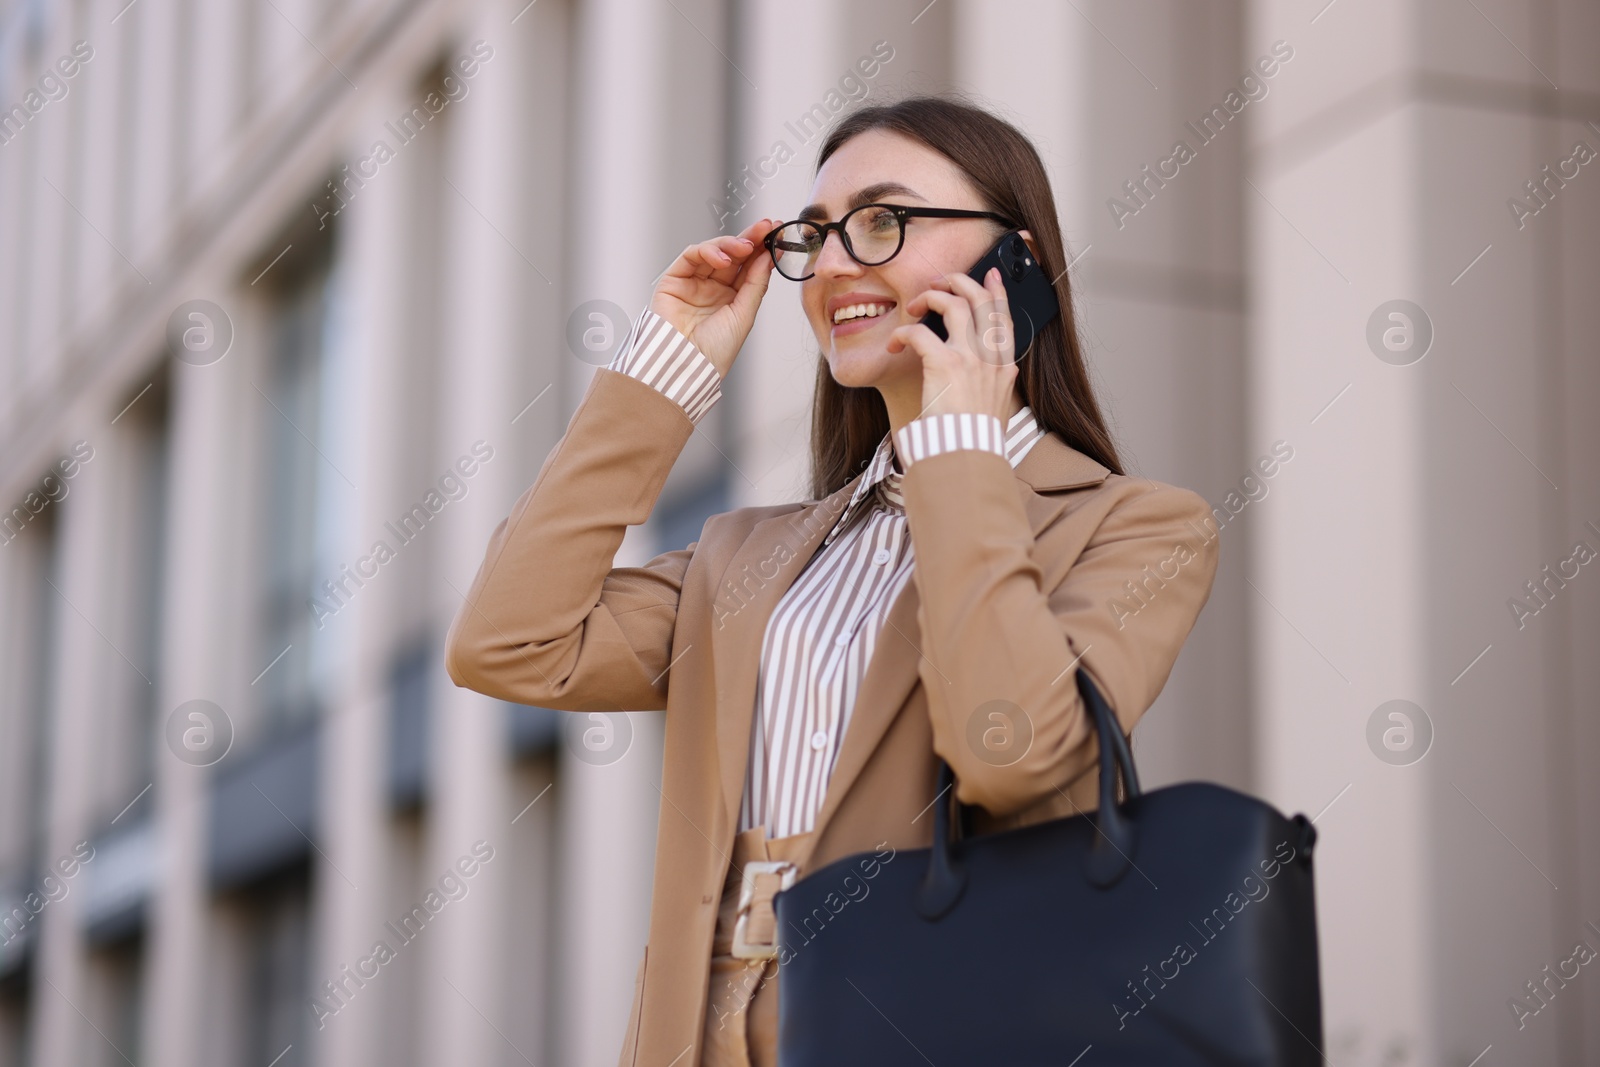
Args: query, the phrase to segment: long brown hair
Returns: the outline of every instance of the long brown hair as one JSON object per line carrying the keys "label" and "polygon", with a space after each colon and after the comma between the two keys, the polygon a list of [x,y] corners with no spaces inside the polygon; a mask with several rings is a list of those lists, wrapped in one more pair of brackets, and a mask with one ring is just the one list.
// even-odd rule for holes
{"label": "long brown hair", "polygon": [[[967,175],[990,210],[1004,215],[1031,232],[1041,265],[1053,282],[1062,313],[1039,333],[1017,376],[1017,386],[1040,426],[1113,471],[1123,473],[1120,459],[1092,390],[1078,338],[1062,240],[1049,179],[1037,151],[1024,134],[1008,122],[965,101],[947,96],[915,96],[891,103],[861,108],[845,116],[831,129],[818,154],[817,170],[849,139],[872,129],[885,129],[905,135],[946,156]],[[845,387],[834,381],[825,356],[819,359],[812,422],[811,493],[818,500],[843,486],[860,472],[890,428],[886,405],[875,387]]]}

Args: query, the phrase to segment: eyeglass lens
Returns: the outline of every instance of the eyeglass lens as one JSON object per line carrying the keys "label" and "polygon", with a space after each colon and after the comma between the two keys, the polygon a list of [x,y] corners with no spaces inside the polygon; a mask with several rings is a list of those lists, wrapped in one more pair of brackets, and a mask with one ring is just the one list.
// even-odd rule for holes
{"label": "eyeglass lens", "polygon": [[[879,265],[893,257],[900,247],[902,223],[899,216],[891,210],[870,205],[847,214],[845,220],[846,250],[856,261],[865,265]],[[780,229],[774,239],[777,266],[780,272],[791,279],[800,280],[814,272],[815,264],[822,250],[824,234],[819,226],[806,222],[789,223]]]}

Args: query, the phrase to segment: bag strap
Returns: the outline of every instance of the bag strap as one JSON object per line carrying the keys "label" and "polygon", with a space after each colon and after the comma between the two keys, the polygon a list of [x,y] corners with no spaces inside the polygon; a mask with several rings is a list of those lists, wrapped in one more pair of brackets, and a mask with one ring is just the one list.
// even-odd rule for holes
{"label": "bag strap", "polygon": [[[1136,847],[1135,825],[1116,800],[1116,773],[1120,768],[1127,800],[1131,801],[1142,794],[1128,742],[1110,706],[1081,665],[1077,671],[1077,684],[1083,701],[1092,710],[1096,720],[1099,742],[1099,806],[1094,818],[1098,833],[1089,852],[1086,874],[1090,883],[1099,888],[1107,888],[1120,879],[1132,865],[1132,857]],[[1114,759],[1105,758],[1108,750]]]}
{"label": "bag strap", "polygon": [[[1105,889],[1115,884],[1131,866],[1137,843],[1136,825],[1117,802],[1116,778],[1120,770],[1127,801],[1140,797],[1141,791],[1130,748],[1114,713],[1086,670],[1081,665],[1075,674],[1082,702],[1094,717],[1099,741],[1099,807],[1091,816],[1098,831],[1086,859],[1085,877],[1094,886]],[[957,822],[964,823],[967,806],[954,797],[955,775],[948,762],[940,758],[932,846],[929,865],[914,902],[917,912],[930,921],[940,918],[956,905],[967,884],[967,872],[956,847]],[[963,816],[958,820],[951,818],[951,800]]]}

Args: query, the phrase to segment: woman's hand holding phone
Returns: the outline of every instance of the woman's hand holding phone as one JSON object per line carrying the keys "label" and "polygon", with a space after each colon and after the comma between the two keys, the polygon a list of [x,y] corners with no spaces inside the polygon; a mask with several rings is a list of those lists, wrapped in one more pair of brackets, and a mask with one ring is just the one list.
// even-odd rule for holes
{"label": "woman's hand holding phone", "polygon": [[779,222],[762,218],[736,235],[721,236],[688,246],[664,273],[650,301],[650,308],[688,338],[712,363],[721,375],[726,376],[754,322],[754,318],[767,289],[774,264],[761,241]]}
{"label": "woman's hand holding phone", "polygon": [[942,315],[949,339],[941,340],[929,327],[918,322],[897,327],[890,335],[888,350],[894,352],[909,346],[922,358],[922,416],[952,412],[992,413],[1005,424],[1018,370],[1015,358],[1015,338],[1005,286],[996,267],[988,272],[982,285],[965,274],[947,274],[906,305],[906,314],[919,318],[932,310]]}

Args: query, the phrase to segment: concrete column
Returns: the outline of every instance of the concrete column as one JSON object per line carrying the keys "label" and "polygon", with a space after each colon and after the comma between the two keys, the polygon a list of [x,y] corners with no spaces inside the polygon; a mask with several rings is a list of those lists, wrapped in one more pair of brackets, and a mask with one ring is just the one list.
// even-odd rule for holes
{"label": "concrete column", "polygon": [[[140,8],[128,11],[123,19],[138,17],[138,36],[130,42],[136,53],[137,83],[133,86],[137,133],[132,154],[130,228],[121,251],[148,276],[172,218],[176,185],[177,139],[181,114],[178,93],[185,64],[176,51],[179,38],[179,0],[158,0],[146,7],[141,0]],[[147,280],[135,275],[133,284],[147,286]]]}
{"label": "concrete column", "polygon": [[[584,223],[571,226],[570,280],[552,275],[554,285],[570,285],[573,303],[603,298],[619,304],[628,316],[637,316],[652,290],[652,281],[669,261],[656,262],[666,251],[656,240],[658,206],[638,193],[638,173],[664,157],[665,138],[652,97],[662,78],[659,42],[667,19],[676,17],[670,9],[643,8],[622,0],[574,0],[572,38],[575,53],[571,173],[575,176],[573,218]],[[581,365],[563,377],[564,411],[570,413],[584,394],[590,375]]]}
{"label": "concrete column", "polygon": [[[469,97],[452,104],[445,135],[443,210],[441,373],[438,461],[449,465],[480,440],[495,452],[473,477],[471,490],[427,531],[447,585],[435,591],[444,613],[454,614],[491,529],[507,508],[511,421],[519,408],[518,329],[527,292],[551,285],[531,267],[523,239],[529,216],[550,206],[519,181],[521,108],[527,38],[506,28],[520,5],[489,2],[464,19],[444,54],[452,63],[480,41],[494,52],[472,81]],[[426,935],[419,1062],[488,1062],[509,1055],[497,1030],[518,1009],[502,978],[508,958],[500,920],[507,902],[510,775],[504,707],[499,702],[455,686],[438,670],[430,726],[429,808],[419,893],[484,842],[494,854],[471,879],[469,896],[449,906]]]}
{"label": "concrete column", "polygon": [[1526,987],[1569,958],[1600,909],[1600,869],[1578,813],[1594,807],[1600,743],[1582,694],[1594,691],[1595,593],[1572,558],[1578,541],[1600,551],[1594,419],[1593,301],[1571,283],[1595,265],[1592,234],[1600,205],[1592,163],[1542,184],[1580,141],[1600,149],[1589,120],[1600,106],[1592,57],[1600,27],[1569,4],[1344,3],[1322,11],[1264,0],[1252,4],[1248,55],[1287,39],[1296,50],[1251,148],[1251,411],[1257,425],[1302,426],[1292,477],[1262,512],[1263,543],[1252,567],[1261,655],[1255,675],[1263,727],[1259,772],[1272,800],[1320,816],[1319,886],[1330,1059],[1337,1061],[1580,1063],[1600,1050],[1595,984],[1552,984],[1543,1002]]}
{"label": "concrete column", "polygon": [[[35,388],[48,374],[48,358],[63,342],[65,330],[72,317],[68,283],[67,235],[85,228],[72,205],[81,199],[82,176],[76,173],[73,144],[74,134],[82,128],[81,101],[73,100],[71,82],[61,79],[67,89],[67,96],[47,104],[29,125],[23,135],[32,141],[35,208],[29,221],[35,235],[26,266],[29,276],[29,307],[25,315],[27,329],[23,378]],[[59,7],[44,20],[47,30],[36,55],[37,65],[28,64],[29,77],[40,79],[46,71],[59,76],[53,64],[69,51],[77,32],[73,10]],[[7,151],[20,146],[7,145]]]}
{"label": "concrete column", "polygon": [[[95,754],[93,749],[101,672],[84,664],[106,665],[108,656],[124,671],[136,671],[107,640],[108,586],[105,538],[110,531],[111,469],[90,462],[72,479],[67,496],[55,504],[60,565],[47,594],[56,598],[50,709],[44,723],[50,734],[45,749],[44,794],[38,799],[47,809],[41,876],[50,875],[66,888],[65,895],[47,905],[38,917],[32,1008],[38,1063],[82,1062],[100,1055],[103,1049],[89,1049],[87,1039],[102,1040],[82,1025],[86,963],[78,919],[84,881],[73,846],[89,837],[89,802]],[[100,448],[109,451],[111,431],[81,426],[72,440],[98,439]]]}
{"label": "concrete column", "polygon": [[[192,7],[190,35],[196,43],[191,80],[204,91],[195,92],[188,106],[191,123],[185,137],[187,186],[198,195],[205,195],[221,180],[239,145],[239,119],[242,109],[241,94],[246,90],[240,79],[241,45],[249,41],[241,31],[247,5],[197,3]],[[270,15],[272,10],[264,5],[261,10]]]}
{"label": "concrete column", "polygon": [[112,309],[119,287],[131,281],[144,285],[111,243],[124,244],[121,235],[127,232],[129,170],[137,136],[124,120],[129,72],[138,70],[136,6],[112,26],[107,15],[86,25],[81,33],[93,54],[74,81],[79,106],[83,109],[81,184],[76,195],[76,206],[93,225],[93,229],[74,214],[67,232],[78,282],[73,321],[81,328],[90,328]]}
{"label": "concrete column", "polygon": [[313,66],[325,67],[327,62],[306,40],[319,41],[320,35],[313,4],[305,0],[287,0],[281,4],[275,0],[270,4],[262,3],[255,11],[255,53],[254,62],[255,84],[251,87],[252,107],[260,113],[269,113],[289,102],[304,83],[306,74]]}
{"label": "concrete column", "polygon": [[[324,835],[315,902],[319,937],[313,949],[310,993],[336,1012],[313,1026],[309,1062],[359,1065],[379,1062],[389,970],[384,966],[362,986],[346,977],[345,966],[362,978],[359,961],[371,955],[376,941],[393,939],[384,928],[389,904],[388,810],[389,698],[387,671],[401,589],[371,551],[376,540],[394,542],[383,523],[402,511],[396,502],[417,487],[396,485],[402,472],[392,458],[403,450],[406,375],[397,371],[397,353],[405,351],[409,321],[405,303],[409,278],[419,267],[408,224],[418,160],[402,148],[400,158],[370,177],[339,217],[340,320],[346,327],[338,339],[352,388],[341,395],[340,439],[348,447],[332,458],[352,475],[350,526],[321,569],[337,581],[344,563],[363,581],[345,606],[321,620],[322,636],[339,650],[329,688],[333,697],[326,720],[321,787]],[[354,174],[378,137],[393,142],[383,123],[409,106],[408,84],[391,81],[369,85],[368,109],[353,124],[346,156]],[[324,983],[330,980],[347,991],[339,1000],[324,997]]]}
{"label": "concrete column", "polygon": [[[35,193],[27,165],[29,159],[24,148],[28,128],[24,127],[20,136],[13,136],[8,125],[6,134],[12,138],[0,146],[0,190],[6,194],[0,208],[0,222],[13,237],[0,246],[0,329],[0,380],[9,386],[0,393],[0,416],[9,422],[14,419],[22,353],[20,316],[26,311],[27,297],[20,287],[26,264],[26,245],[20,235]],[[5,87],[8,91],[18,81],[10,81]]]}
{"label": "concrete column", "polygon": [[[249,339],[255,335],[245,309],[237,302],[228,307],[236,332],[234,349],[220,361],[204,367],[175,364],[172,382],[169,513],[167,523],[161,689],[156,719],[163,732],[174,709],[191,700],[213,700],[234,726],[241,726],[249,679],[236,634],[216,621],[238,617],[239,601],[229,588],[240,533],[232,504],[245,489],[241,488],[241,441],[236,437],[245,398],[255,396],[248,383]],[[210,1003],[206,972],[210,909],[207,868],[207,769],[181,761],[162,738],[155,763],[154,812],[160,844],[160,881],[148,911],[145,1029],[148,1060],[176,1067],[198,1067],[203,1058],[206,1013],[197,1007]]]}

